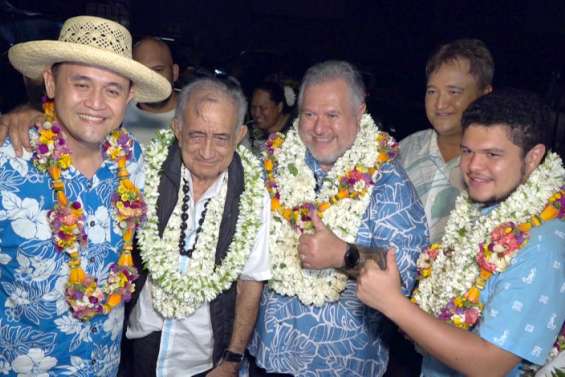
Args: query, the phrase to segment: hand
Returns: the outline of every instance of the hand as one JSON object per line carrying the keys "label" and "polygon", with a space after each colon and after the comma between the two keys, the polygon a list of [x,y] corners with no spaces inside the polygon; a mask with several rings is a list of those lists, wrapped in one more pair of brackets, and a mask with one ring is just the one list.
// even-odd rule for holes
{"label": "hand", "polygon": [[44,120],[43,114],[26,105],[25,106],[21,106],[4,115],[0,116],[0,146],[8,135],[9,136],[16,155],[16,156],[21,157],[23,151],[22,147],[29,151],[31,148],[28,131],[34,125],[43,122]]}
{"label": "hand", "polygon": [[237,376],[240,368],[240,364],[236,362],[221,361],[221,362],[205,376],[210,377],[233,377]]}
{"label": "hand", "polygon": [[392,307],[398,299],[404,299],[401,290],[401,281],[400,276],[396,262],[395,252],[395,248],[390,248],[386,254],[386,264],[387,268],[383,270],[372,260],[367,260],[357,280],[357,295],[362,302],[371,307],[382,312],[388,307]]}
{"label": "hand", "polygon": [[346,242],[340,239],[330,230],[323,223],[316,213],[313,213],[311,218],[314,228],[314,232],[309,234],[304,233],[299,237],[298,252],[304,268],[313,269],[338,268],[343,266],[343,259],[347,246]]}

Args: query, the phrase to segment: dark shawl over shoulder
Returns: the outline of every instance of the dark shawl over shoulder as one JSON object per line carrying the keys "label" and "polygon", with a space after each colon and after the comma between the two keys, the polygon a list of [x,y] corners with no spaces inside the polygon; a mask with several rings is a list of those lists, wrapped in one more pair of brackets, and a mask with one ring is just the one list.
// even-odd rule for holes
{"label": "dark shawl over shoulder", "polygon": [[[226,255],[234,234],[239,213],[240,196],[244,188],[243,169],[240,158],[235,152],[234,157],[228,168],[228,184],[223,216],[220,226],[219,237],[215,255],[216,264],[220,264]],[[158,189],[160,194],[157,201],[158,229],[161,237],[177,202],[181,178],[181,153],[176,140],[169,148],[168,155],[162,167],[160,183]],[[231,287],[213,300],[210,304],[211,320],[214,338],[213,362],[216,366],[224,351],[228,347],[232,332],[234,319],[236,286],[235,281]],[[136,284],[136,291],[129,305],[130,310],[134,306],[146,280],[148,271],[142,268],[142,261],[138,250],[135,251],[134,258],[141,275]]]}

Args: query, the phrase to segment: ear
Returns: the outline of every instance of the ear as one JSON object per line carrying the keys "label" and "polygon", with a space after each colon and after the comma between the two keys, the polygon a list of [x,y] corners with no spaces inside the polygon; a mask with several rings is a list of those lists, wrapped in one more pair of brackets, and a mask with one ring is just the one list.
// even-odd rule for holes
{"label": "ear", "polygon": [[483,89],[482,94],[483,95],[485,95],[490,93],[494,90],[493,89],[492,85],[489,85]]}
{"label": "ear", "polygon": [[173,83],[177,81],[179,77],[179,66],[177,64],[173,64],[172,68],[173,72]]}
{"label": "ear", "polygon": [[282,113],[283,109],[283,102],[280,102],[277,106],[279,113]]}
{"label": "ear", "polygon": [[246,125],[241,125],[239,128],[239,130],[236,136],[236,145],[238,145],[243,139],[247,133],[248,129]]}
{"label": "ear", "polygon": [[179,120],[175,118],[174,118],[172,122],[172,129],[176,138],[179,142],[179,145],[182,139],[182,126]]}
{"label": "ear", "polygon": [[55,78],[52,71],[51,67],[50,67],[43,72],[43,77],[46,95],[51,99],[53,99],[55,95]]}
{"label": "ear", "polygon": [[540,164],[546,152],[546,147],[542,144],[538,144],[533,147],[527,152],[525,157],[526,171],[527,176],[537,168]]}
{"label": "ear", "polygon": [[130,86],[130,88],[127,101],[129,103],[133,98],[135,94],[135,88],[133,84],[133,82]]}
{"label": "ear", "polygon": [[363,101],[359,106],[356,111],[356,114],[357,122],[360,123],[362,117],[366,110],[366,103]]}

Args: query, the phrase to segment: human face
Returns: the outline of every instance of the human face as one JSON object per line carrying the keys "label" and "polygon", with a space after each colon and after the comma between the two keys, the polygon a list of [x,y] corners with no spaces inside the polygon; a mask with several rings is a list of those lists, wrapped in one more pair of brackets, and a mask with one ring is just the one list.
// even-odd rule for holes
{"label": "human face", "polygon": [[179,69],[178,65],[174,64],[170,50],[163,42],[150,39],[147,39],[136,45],[133,51],[133,58],[137,61],[163,76],[172,84],[178,79]]}
{"label": "human face", "polygon": [[337,79],[307,86],[304,91],[300,112],[298,131],[301,139],[323,169],[327,171],[332,167],[336,160],[350,148],[359,130],[360,121],[365,108],[364,103],[354,106],[350,89],[344,80]]}
{"label": "human face", "polygon": [[237,145],[245,134],[246,130],[245,126],[237,127],[238,116],[236,106],[223,96],[216,96],[214,101],[203,99],[207,93],[195,93],[188,101],[184,115],[183,123],[175,119],[173,128],[181,149],[183,163],[190,171],[194,184],[205,189],[211,186],[222,172],[226,170],[231,162]]}
{"label": "human face", "polygon": [[282,111],[282,103],[277,104],[272,100],[269,92],[259,89],[254,91],[251,104],[251,114],[256,123],[257,127],[266,131],[272,132],[277,125]]}
{"label": "human face", "polygon": [[511,141],[509,127],[504,125],[498,125],[487,127],[479,125],[472,125],[465,130],[462,138],[460,167],[462,172],[467,190],[471,199],[477,202],[487,204],[499,202],[507,198],[520,184],[524,182],[531,173],[539,164],[545,152],[545,147],[540,144],[533,148],[524,155],[522,149]]}
{"label": "human face", "polygon": [[100,146],[110,132],[119,127],[123,119],[127,104],[134,94],[129,80],[124,77],[105,69],[86,65],[70,63],[62,63],[57,68],[55,73],[50,69],[44,73],[44,78],[47,95],[55,100],[56,114],[66,138],[69,147],[73,153],[88,151],[94,153],[99,153]]}
{"label": "human face", "polygon": [[453,62],[442,64],[437,71],[433,72],[429,77],[426,90],[425,101],[426,114],[429,121],[440,136],[455,136],[460,135],[462,131],[461,124],[461,118],[464,111],[474,100],[492,90],[490,86],[480,91],[477,79],[469,73],[469,63],[467,59],[458,59]]}

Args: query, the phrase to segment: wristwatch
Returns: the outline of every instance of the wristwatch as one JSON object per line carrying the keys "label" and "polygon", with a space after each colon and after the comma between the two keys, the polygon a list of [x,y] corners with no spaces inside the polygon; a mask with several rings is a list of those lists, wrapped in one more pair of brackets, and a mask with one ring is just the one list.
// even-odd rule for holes
{"label": "wristwatch", "polygon": [[351,269],[355,268],[358,264],[359,263],[360,255],[359,251],[356,245],[348,243],[346,251],[344,255],[344,262],[345,266],[347,269]]}
{"label": "wristwatch", "polygon": [[222,357],[223,361],[230,362],[235,362],[240,363],[243,359],[244,355],[241,353],[233,352],[227,349],[224,352]]}

